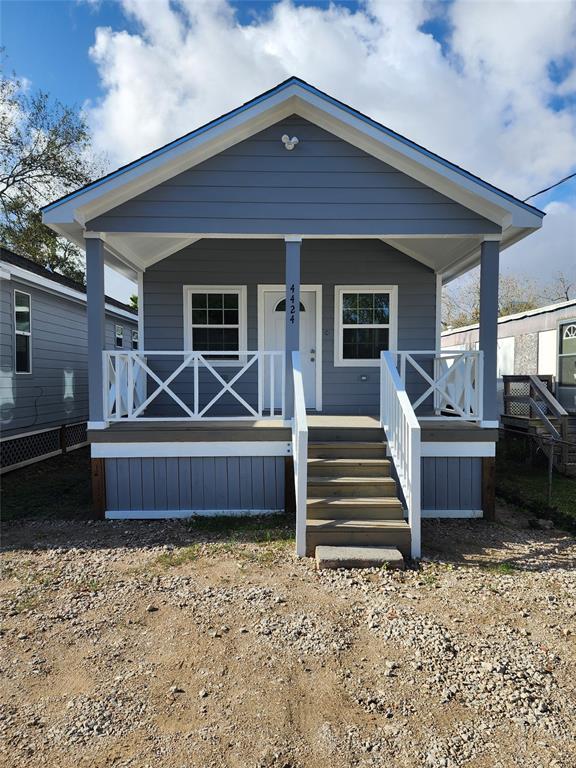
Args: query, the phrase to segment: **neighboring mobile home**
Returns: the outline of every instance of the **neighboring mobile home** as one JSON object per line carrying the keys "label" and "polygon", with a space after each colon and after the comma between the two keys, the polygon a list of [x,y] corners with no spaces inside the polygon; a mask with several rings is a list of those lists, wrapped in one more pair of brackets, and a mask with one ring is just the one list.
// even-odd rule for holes
{"label": "neighboring mobile home", "polygon": [[[535,375],[554,378],[554,394],[568,413],[576,414],[576,298],[532,310],[500,317],[498,321],[497,370],[500,397],[503,389],[502,377],[512,375]],[[442,333],[442,348],[446,350],[475,350],[479,348],[479,324],[473,324],[468,326],[447,330]]]}
{"label": "neighboring mobile home", "polygon": [[[283,510],[295,489],[297,554],[312,553],[317,543],[395,544],[406,554],[420,556],[420,514],[457,517],[490,514],[493,506],[493,465],[497,435],[496,360],[499,251],[541,227],[543,213],[406,139],[295,77],[233,111],[44,208],[43,219],[55,231],[86,248],[90,362],[90,430],[95,496],[101,512],[114,519]],[[481,264],[480,350],[446,353],[440,349],[441,285]],[[105,263],[139,280],[140,350],[119,352],[108,348],[105,337],[103,276]]]}
{"label": "neighboring mobile home", "polygon": [[[0,246],[0,390],[1,468],[6,471],[86,443],[86,423],[88,416],[88,375],[86,290],[84,286],[7,249]],[[126,304],[105,297],[105,338],[108,349],[138,349],[137,316]]]}

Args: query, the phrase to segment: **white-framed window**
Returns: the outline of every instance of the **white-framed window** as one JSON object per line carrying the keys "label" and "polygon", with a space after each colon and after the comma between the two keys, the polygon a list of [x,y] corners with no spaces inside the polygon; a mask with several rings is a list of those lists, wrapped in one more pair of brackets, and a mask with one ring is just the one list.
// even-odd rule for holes
{"label": "white-framed window", "polygon": [[115,325],[115,348],[123,348],[123,326],[119,325]]}
{"label": "white-framed window", "polygon": [[350,285],[335,287],[334,366],[379,366],[380,351],[397,349],[397,286]]}
{"label": "white-framed window", "polygon": [[557,381],[560,386],[565,386],[576,387],[576,319],[559,325],[559,341],[558,372]]}
{"label": "white-framed window", "polygon": [[131,332],[131,348],[134,350],[138,350],[139,339],[138,330],[134,329]]}
{"label": "white-framed window", "polygon": [[18,290],[14,290],[14,319],[15,341],[15,373],[20,374],[30,374],[32,370],[31,361],[31,298],[30,294]]}
{"label": "white-framed window", "polygon": [[[186,350],[217,353],[239,350],[246,350],[247,338],[247,299],[246,286],[184,286],[184,345]],[[242,362],[238,356],[226,355],[219,357],[214,353],[209,359],[217,361],[219,366],[236,365]]]}

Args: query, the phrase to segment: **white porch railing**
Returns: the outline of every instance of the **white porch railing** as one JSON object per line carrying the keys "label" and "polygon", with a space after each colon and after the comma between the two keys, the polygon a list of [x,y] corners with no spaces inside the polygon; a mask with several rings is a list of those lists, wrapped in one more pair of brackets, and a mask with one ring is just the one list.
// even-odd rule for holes
{"label": "white porch railing", "polygon": [[[397,353],[400,378],[405,390],[408,376],[411,380],[409,389],[416,388],[424,381],[425,390],[412,399],[412,408],[421,418],[444,419],[452,419],[456,417],[470,421],[482,421],[483,385],[483,355],[481,351],[423,350],[425,351],[402,351]],[[433,414],[429,399],[433,398]]]}
{"label": "white porch railing", "polygon": [[292,440],[295,483],[296,511],[296,556],[303,557],[306,553],[307,485],[308,445],[308,432],[300,352],[292,352],[292,359],[294,394],[294,416],[292,424]]}
{"label": "white porch railing", "polygon": [[397,369],[394,352],[382,352],[380,367],[381,378],[380,387],[380,423],[386,434],[389,449],[392,457],[407,506],[409,523],[411,531],[411,556],[415,559],[419,558],[421,553],[421,443],[420,426]]}
{"label": "white porch railing", "polygon": [[[104,413],[106,421],[132,421],[207,420],[228,419],[259,419],[284,417],[285,387],[285,361],[283,351],[239,351],[220,352],[162,351],[103,351],[104,383]],[[175,403],[180,412],[178,416],[148,415],[147,410],[162,393],[171,405]],[[221,415],[210,415],[211,411],[227,393],[240,407],[240,413],[226,413],[226,407],[221,407]],[[161,363],[163,357],[168,364],[171,358],[181,359],[166,376],[166,365]],[[181,374],[188,377],[179,394],[175,390],[176,380]],[[218,364],[223,358],[233,360],[236,365],[219,369]],[[256,372],[255,381],[249,382],[242,378],[250,370]],[[232,371],[231,379],[225,379],[220,371]],[[155,361],[157,370],[152,367],[151,359]],[[192,392],[188,398],[183,391]],[[241,394],[239,385],[245,385]]]}

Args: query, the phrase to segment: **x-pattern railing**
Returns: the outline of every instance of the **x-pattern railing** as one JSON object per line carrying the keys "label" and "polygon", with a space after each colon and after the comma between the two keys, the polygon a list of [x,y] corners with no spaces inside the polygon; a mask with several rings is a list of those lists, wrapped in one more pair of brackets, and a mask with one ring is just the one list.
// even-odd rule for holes
{"label": "x-pattern railing", "polygon": [[[129,351],[104,351],[104,405],[107,420],[168,420],[172,418],[195,420],[207,419],[266,418],[284,415],[284,353],[276,351],[207,351]],[[145,414],[150,405],[164,392],[183,412],[179,417],[151,416]],[[239,393],[235,386],[253,366],[257,366],[256,403],[251,405],[250,397]],[[209,416],[210,411],[226,393],[231,395],[243,409],[241,416],[235,413],[218,416]],[[193,385],[192,403],[186,402],[174,389],[174,383],[178,376],[188,369],[192,369]],[[150,358],[173,357],[182,356],[182,360],[168,376],[163,379],[149,362]],[[201,380],[202,371],[206,371],[211,382],[217,382],[221,387],[215,393],[211,390],[208,403],[201,404],[202,389],[207,383],[206,379]],[[237,363],[238,369],[228,382],[218,370],[216,360]],[[145,388],[149,379],[156,387],[148,395]],[[281,382],[282,393],[275,398],[275,386]],[[268,395],[265,399],[265,387]]]}
{"label": "x-pattern railing", "polygon": [[427,401],[433,397],[433,407],[435,415],[427,418],[452,418],[456,416],[466,420],[477,421],[482,420],[482,353],[478,351],[423,351],[399,352],[399,370],[402,383],[406,388],[408,375],[411,368],[428,387],[412,401],[414,412]]}

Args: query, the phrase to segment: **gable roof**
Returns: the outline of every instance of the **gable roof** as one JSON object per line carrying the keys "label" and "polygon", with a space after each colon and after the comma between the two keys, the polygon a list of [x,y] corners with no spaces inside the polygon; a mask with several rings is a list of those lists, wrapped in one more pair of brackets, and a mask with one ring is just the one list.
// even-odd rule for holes
{"label": "gable roof", "polygon": [[[83,246],[84,225],[110,210],[294,114],[298,115],[444,195],[497,225],[502,231],[502,250],[542,226],[543,212],[423,147],[300,79],[292,77],[216,119],[69,194],[42,208],[44,222],[58,233]],[[478,262],[481,237],[453,239],[449,242],[431,238],[427,240],[381,234],[388,243],[443,275],[444,280],[452,279]],[[162,245],[138,234],[107,233],[103,235],[108,263],[133,278],[137,272],[206,235],[180,235],[164,238]]]}
{"label": "gable roof", "polygon": [[81,187],[73,192],[69,193],[42,207],[41,211],[47,211],[64,202],[72,199],[86,190],[94,188],[112,178],[116,177],[154,157],[156,157],[181,144],[192,139],[275,94],[279,93],[295,84],[358,118],[389,136],[411,147],[468,178],[473,180],[505,198],[541,216],[546,215],[543,211],[521,200],[446,159],[388,127],[301,79],[292,75],[291,77],[256,97],[170,142],[148,153]]}

